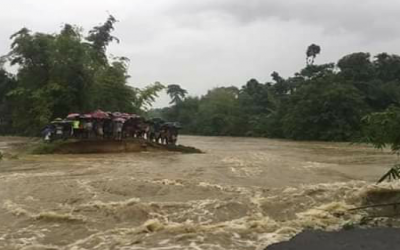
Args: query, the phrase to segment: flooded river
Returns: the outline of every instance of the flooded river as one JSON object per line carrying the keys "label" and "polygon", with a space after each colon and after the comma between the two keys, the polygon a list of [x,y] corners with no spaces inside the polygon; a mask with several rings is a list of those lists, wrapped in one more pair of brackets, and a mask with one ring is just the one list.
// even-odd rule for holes
{"label": "flooded river", "polygon": [[[198,250],[222,250],[243,249],[260,250],[273,243],[287,240],[305,229],[339,230],[344,227],[363,225],[370,226],[388,223],[379,219],[365,219],[368,211],[360,210],[349,213],[348,209],[359,206],[372,199],[379,202],[379,193],[389,190],[399,190],[400,186],[372,184],[398,159],[389,153],[376,150],[366,146],[341,143],[302,142],[262,139],[181,136],[180,144],[201,148],[206,154],[185,154],[165,152],[89,155],[27,155],[0,161],[0,249],[69,249],[76,250],[93,249],[138,250],[142,249],[165,250],[183,249]],[[7,151],[12,143],[21,139],[0,138],[0,150]]]}

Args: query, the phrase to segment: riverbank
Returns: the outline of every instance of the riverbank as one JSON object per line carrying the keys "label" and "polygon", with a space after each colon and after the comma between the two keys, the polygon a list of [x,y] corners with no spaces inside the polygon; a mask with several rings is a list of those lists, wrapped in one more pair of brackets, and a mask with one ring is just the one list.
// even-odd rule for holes
{"label": "riverbank", "polygon": [[164,151],[169,151],[185,153],[202,153],[201,150],[191,147],[180,145],[167,145],[159,144],[142,139],[130,139],[128,140],[76,140],[58,141],[51,143],[37,142],[29,146],[29,152],[36,154],[90,154],[113,153],[126,153]]}
{"label": "riverbank", "polygon": [[192,153],[203,153],[202,151],[196,148],[182,145],[167,145],[159,144],[142,139],[133,139],[117,141],[118,140],[77,140],[55,141],[51,143],[46,143],[38,138],[32,138],[16,137],[14,138],[2,137],[3,140],[11,141],[7,146],[2,148],[0,144],[0,150],[1,156],[5,159],[16,158],[20,155],[31,154],[91,154],[114,153],[127,153],[150,152],[169,152]]}

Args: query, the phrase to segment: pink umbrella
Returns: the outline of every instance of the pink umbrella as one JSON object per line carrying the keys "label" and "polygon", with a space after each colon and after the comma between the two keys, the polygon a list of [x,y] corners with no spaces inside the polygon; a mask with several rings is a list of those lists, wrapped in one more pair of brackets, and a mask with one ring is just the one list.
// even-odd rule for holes
{"label": "pink umbrella", "polygon": [[92,113],[91,114],[92,117],[96,119],[108,119],[110,118],[109,114],[101,110],[97,110]]}
{"label": "pink umbrella", "polygon": [[68,114],[67,119],[72,119],[77,118],[81,115],[78,113],[70,113],[72,114]]}
{"label": "pink umbrella", "polygon": [[93,118],[91,114],[84,114],[80,117],[85,119],[89,119]]}
{"label": "pink umbrella", "polygon": [[120,117],[125,119],[128,120],[126,119],[131,119],[132,117],[130,114],[126,113],[122,113]]}
{"label": "pink umbrella", "polygon": [[115,112],[111,114],[115,117],[122,117],[122,113],[118,112]]}

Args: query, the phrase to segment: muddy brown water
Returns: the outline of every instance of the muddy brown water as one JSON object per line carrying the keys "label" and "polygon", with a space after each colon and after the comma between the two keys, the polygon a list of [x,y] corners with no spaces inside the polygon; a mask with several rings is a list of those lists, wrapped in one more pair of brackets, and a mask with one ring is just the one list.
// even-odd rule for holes
{"label": "muddy brown water", "polygon": [[[198,250],[262,249],[271,244],[289,239],[305,229],[338,230],[346,226],[363,226],[385,225],[386,221],[378,218],[364,222],[368,212],[364,210],[349,212],[349,209],[360,205],[386,191],[400,191],[399,184],[373,184],[398,158],[386,151],[379,151],[367,146],[344,143],[306,142],[247,138],[181,136],[179,143],[200,148],[206,154],[184,154],[168,152],[150,152],[123,154],[59,155],[23,155],[16,159],[7,158],[0,163],[0,249],[62,249],[82,250],[86,249],[155,250],[189,249]],[[0,151],[9,152],[13,144],[24,142],[23,138],[0,137]]]}

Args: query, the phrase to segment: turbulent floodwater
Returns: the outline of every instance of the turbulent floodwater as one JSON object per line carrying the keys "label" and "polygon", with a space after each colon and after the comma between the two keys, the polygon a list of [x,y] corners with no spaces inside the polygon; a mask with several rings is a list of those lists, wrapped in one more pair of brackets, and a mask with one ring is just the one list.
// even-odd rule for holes
{"label": "turbulent floodwater", "polygon": [[[338,230],[344,227],[359,226],[389,225],[388,221],[375,216],[370,218],[367,210],[348,211],[348,209],[373,201],[378,203],[383,196],[390,199],[400,186],[383,185],[377,186],[373,184],[398,158],[389,153],[375,150],[369,147],[344,143],[296,142],[264,139],[204,137],[182,136],[179,143],[203,149],[206,154],[146,153],[88,155],[74,155],[22,156],[17,159],[7,159],[0,162],[0,249],[70,249],[171,250],[175,249],[212,250],[244,249],[259,250],[273,243],[289,239],[304,229]],[[22,139],[0,138],[0,150],[8,152],[11,144]]]}

